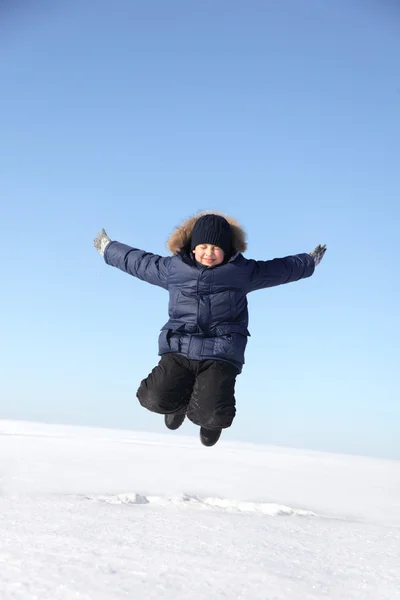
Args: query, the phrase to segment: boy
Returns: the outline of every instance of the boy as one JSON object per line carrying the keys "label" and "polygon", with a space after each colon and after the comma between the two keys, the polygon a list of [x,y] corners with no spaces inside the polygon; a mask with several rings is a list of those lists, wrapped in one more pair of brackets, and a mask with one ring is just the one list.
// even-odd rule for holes
{"label": "boy", "polygon": [[110,240],[103,228],[94,241],[95,247],[104,257],[106,263],[147,282],[165,288],[169,293],[169,321],[162,327],[159,339],[160,362],[141,383],[136,395],[141,405],[151,411],[165,415],[165,425],[172,430],[179,429],[186,416],[194,423],[200,426],[200,438],[203,445],[212,447],[219,439],[222,429],[230,427],[236,413],[234,392],[236,377],[242,370],[248,333],[247,294],[253,291],[295,281],[310,276],[325,254],[326,246],[317,246],[312,253],[265,261],[248,260],[242,254],[246,249],[245,232],[234,219],[211,213],[202,213],[185,221],[169,238],[168,247],[173,256],[162,257]]}

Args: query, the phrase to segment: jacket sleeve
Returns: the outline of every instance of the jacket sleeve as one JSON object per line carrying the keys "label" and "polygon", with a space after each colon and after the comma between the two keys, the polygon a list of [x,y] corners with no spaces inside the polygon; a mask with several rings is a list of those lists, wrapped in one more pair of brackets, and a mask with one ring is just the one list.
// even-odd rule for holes
{"label": "jacket sleeve", "polygon": [[115,267],[137,278],[157,286],[167,289],[168,281],[168,276],[171,257],[162,257],[112,240],[108,245],[104,253],[104,259],[107,264]]}
{"label": "jacket sleeve", "polygon": [[249,278],[249,292],[261,289],[280,285],[296,281],[309,277],[314,273],[315,265],[313,258],[308,254],[305,253],[296,255],[264,261],[249,260],[250,273]]}

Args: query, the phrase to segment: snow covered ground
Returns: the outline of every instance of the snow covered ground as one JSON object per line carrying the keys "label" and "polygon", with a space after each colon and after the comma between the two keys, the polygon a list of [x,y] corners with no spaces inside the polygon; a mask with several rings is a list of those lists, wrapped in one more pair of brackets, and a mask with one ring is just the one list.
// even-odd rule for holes
{"label": "snow covered ground", "polygon": [[400,597],[400,462],[226,442],[204,449],[196,439],[168,432],[164,435],[5,421],[0,421],[0,599],[5,600],[83,600],[134,599],[196,600],[214,598],[249,600],[312,600],[321,599],[394,600]]}

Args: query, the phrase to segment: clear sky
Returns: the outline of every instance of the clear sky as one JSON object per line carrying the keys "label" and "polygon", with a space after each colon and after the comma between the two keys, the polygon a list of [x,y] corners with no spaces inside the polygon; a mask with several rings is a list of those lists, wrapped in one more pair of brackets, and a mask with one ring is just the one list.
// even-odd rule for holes
{"label": "clear sky", "polygon": [[[310,251],[319,243],[326,243],[329,251],[311,279],[249,295],[251,334],[243,373],[237,380],[237,419],[223,438],[400,458],[399,312],[400,126],[400,9],[391,1],[255,0],[232,1],[90,0],[27,3],[4,0],[0,4],[0,214],[2,248],[0,310],[0,417],[163,431],[163,418],[141,409],[135,397],[137,386],[157,362],[158,331],[167,319],[167,293],[106,266],[93,247],[93,237],[104,226],[111,238],[164,255],[166,238],[181,220],[200,209],[225,211],[240,220],[248,234],[248,257],[265,259]],[[194,425],[185,424],[182,433],[198,435]]]}

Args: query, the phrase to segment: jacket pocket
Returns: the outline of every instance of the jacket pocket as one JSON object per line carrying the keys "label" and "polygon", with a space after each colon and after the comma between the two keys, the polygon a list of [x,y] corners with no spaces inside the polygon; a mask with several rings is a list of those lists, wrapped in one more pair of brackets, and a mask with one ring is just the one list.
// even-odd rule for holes
{"label": "jacket pocket", "polygon": [[221,335],[215,338],[213,354],[218,357],[229,359],[229,358],[240,361],[242,360],[247,343],[247,336],[245,335],[227,333],[229,334]]}
{"label": "jacket pocket", "polygon": [[169,315],[175,320],[178,316],[179,312],[178,307],[180,299],[181,292],[178,290],[172,294],[170,295],[169,308]]}
{"label": "jacket pocket", "polygon": [[159,353],[161,354],[169,352],[181,352],[181,335],[175,332],[171,329],[162,329],[160,333],[158,341],[159,347]]}

